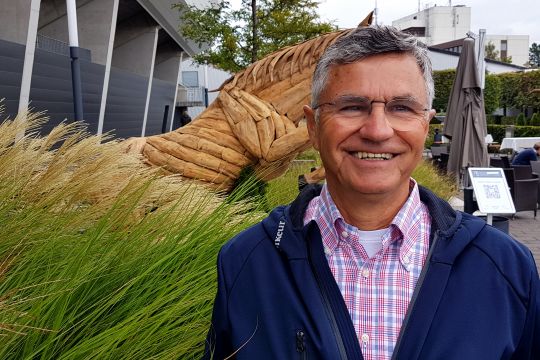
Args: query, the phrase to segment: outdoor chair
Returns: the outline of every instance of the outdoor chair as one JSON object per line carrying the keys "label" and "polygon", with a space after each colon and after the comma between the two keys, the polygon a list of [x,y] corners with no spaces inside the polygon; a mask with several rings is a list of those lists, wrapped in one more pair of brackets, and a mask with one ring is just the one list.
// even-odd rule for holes
{"label": "outdoor chair", "polygon": [[499,157],[501,159],[503,164],[503,168],[510,168],[511,166],[511,162],[508,156],[507,155],[503,155]]}
{"label": "outdoor chair", "polygon": [[536,174],[540,177],[540,161],[530,161],[531,167],[532,172]]}
{"label": "outdoor chair", "polygon": [[534,212],[534,216],[536,219],[538,198],[539,185],[539,181],[538,177],[533,179],[515,180],[514,183],[514,203],[516,212],[523,211],[528,211],[532,210]]}
{"label": "outdoor chair", "polygon": [[536,217],[539,187],[540,187],[538,178],[533,178],[517,180],[515,177],[515,168],[505,168],[503,171],[509,187],[516,211],[516,212],[525,211],[534,211],[534,217]]}
{"label": "outdoor chair", "polygon": [[516,180],[529,179],[533,178],[532,177],[532,170],[530,165],[514,165],[510,166],[514,169],[514,176]]}
{"label": "outdoor chair", "polygon": [[490,167],[503,168],[510,168],[510,166],[505,166],[503,161],[501,158],[493,157],[491,158],[489,163]]}
{"label": "outdoor chair", "polygon": [[[533,178],[535,178],[540,179],[540,161],[530,161]],[[538,205],[540,208],[540,180],[539,180],[538,199]]]}
{"label": "outdoor chair", "polygon": [[446,146],[433,146],[429,149],[431,149],[431,153],[433,158],[439,158],[442,153],[447,153],[448,151]]}

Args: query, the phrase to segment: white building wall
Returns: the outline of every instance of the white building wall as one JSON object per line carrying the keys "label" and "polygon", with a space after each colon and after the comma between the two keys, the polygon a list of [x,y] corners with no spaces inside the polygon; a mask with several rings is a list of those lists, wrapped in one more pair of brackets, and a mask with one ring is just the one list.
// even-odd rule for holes
{"label": "white building wall", "polygon": [[507,42],[507,54],[512,57],[512,63],[516,65],[523,66],[529,61],[529,35],[496,35],[486,34],[486,44],[492,42],[495,46],[495,50],[501,52],[501,41],[506,40]]}
{"label": "white building wall", "polygon": [[471,18],[471,8],[464,6],[435,6],[399,19],[392,22],[392,25],[400,29],[407,29],[413,27],[425,27],[425,37],[419,37],[420,40],[429,45],[441,43],[465,37],[470,28]]}
{"label": "white building wall", "polygon": [[427,13],[427,19],[429,40],[427,45],[431,45],[445,42],[465,37],[467,32],[470,30],[471,18],[471,8],[462,6],[455,6],[451,7],[445,6],[437,6],[425,10]]}

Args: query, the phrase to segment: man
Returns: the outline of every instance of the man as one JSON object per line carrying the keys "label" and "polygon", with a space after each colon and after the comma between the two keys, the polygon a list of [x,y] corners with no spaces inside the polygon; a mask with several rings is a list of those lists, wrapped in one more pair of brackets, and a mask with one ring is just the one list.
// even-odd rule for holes
{"label": "man", "polygon": [[409,178],[421,158],[429,122],[432,117],[433,81],[426,47],[411,36],[389,27],[358,28],[349,36],[340,39],[325,52],[318,64],[313,78],[311,106],[304,109],[313,146],[319,151],[326,171],[326,185],[308,185],[291,205],[275,209],[267,219],[238,235],[223,247],[218,258],[218,288],[206,354],[207,358],[269,359],[540,359],[540,314],[538,273],[530,251],[511,238],[477,218],[454,210],[445,202]]}
{"label": "man", "polygon": [[441,143],[442,143],[442,134],[439,133],[439,129],[435,127],[434,134],[433,142],[438,144]]}
{"label": "man", "polygon": [[530,161],[537,161],[539,156],[540,156],[540,142],[538,142],[533,145],[533,148],[530,148],[524,149],[517,154],[514,158],[512,162],[512,165],[530,165]]}

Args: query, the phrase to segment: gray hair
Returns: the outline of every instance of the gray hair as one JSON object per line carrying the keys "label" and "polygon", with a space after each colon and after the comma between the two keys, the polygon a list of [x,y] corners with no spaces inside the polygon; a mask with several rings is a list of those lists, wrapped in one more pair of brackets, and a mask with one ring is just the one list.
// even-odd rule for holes
{"label": "gray hair", "polygon": [[350,64],[373,55],[388,53],[397,53],[410,54],[415,58],[424,78],[429,109],[430,108],[434,97],[434,85],[431,62],[428,56],[427,46],[411,35],[389,26],[359,27],[349,34],[339,39],[326,50],[321,57],[317,65],[313,76],[312,91],[312,107],[316,107],[320,99],[319,98],[325,87],[330,69],[336,65]]}

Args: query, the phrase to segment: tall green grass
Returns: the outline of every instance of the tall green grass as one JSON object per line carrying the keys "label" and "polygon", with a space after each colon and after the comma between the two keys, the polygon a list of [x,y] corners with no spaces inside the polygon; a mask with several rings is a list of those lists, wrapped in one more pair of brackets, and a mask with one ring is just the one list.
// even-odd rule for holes
{"label": "tall green grass", "polygon": [[[120,143],[86,134],[79,124],[62,124],[45,137],[36,136],[36,131],[42,122],[37,115],[28,115],[29,127],[20,118],[0,124],[0,359],[171,359],[200,357],[206,332],[209,326],[211,307],[215,290],[215,260],[220,246],[237,232],[259,219],[262,215],[241,201],[229,202],[197,185],[171,177],[163,177],[142,165],[140,159],[124,154]],[[17,143],[12,140],[25,129],[27,135]]]}

